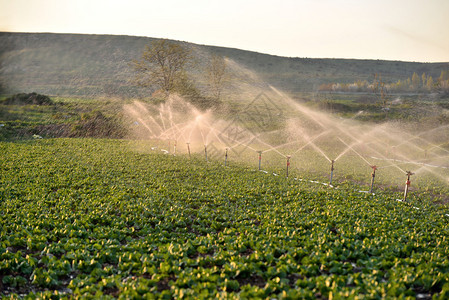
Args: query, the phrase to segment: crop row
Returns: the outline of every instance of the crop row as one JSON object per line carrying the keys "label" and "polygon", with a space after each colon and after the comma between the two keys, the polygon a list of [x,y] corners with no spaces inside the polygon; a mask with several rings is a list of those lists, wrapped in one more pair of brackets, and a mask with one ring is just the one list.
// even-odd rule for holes
{"label": "crop row", "polygon": [[0,294],[6,297],[100,297],[167,298],[176,297],[205,298],[251,298],[255,297],[300,298],[338,298],[433,297],[443,299],[449,297],[449,220],[441,217],[444,206],[437,207],[421,204],[426,210],[418,210],[393,200],[389,195],[372,196],[343,188],[335,189],[263,174],[240,166],[227,167],[198,160],[137,151],[138,142],[108,140],[57,139],[12,143],[0,143],[1,156],[0,189]]}

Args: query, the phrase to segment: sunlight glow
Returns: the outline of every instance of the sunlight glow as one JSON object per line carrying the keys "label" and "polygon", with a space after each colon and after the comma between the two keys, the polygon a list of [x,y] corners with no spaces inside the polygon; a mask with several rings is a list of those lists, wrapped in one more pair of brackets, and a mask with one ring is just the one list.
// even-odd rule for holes
{"label": "sunlight glow", "polygon": [[377,1],[331,0],[271,1],[203,1],[199,0],[187,1],[174,0],[164,1],[153,1],[131,0],[126,1],[86,0],[0,0],[0,31],[23,32],[49,32],[130,35],[172,39],[204,44],[237,48],[282,56],[301,57],[377,59],[432,62],[449,62],[449,19],[447,15],[449,8],[449,1],[443,0],[421,1],[417,0]]}

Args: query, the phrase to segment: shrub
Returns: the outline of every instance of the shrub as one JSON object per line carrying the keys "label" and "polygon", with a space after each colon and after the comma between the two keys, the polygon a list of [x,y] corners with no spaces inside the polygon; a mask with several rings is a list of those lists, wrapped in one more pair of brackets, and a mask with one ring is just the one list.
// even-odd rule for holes
{"label": "shrub", "polygon": [[34,92],[32,93],[22,93],[16,94],[8,98],[3,101],[3,104],[8,105],[53,105],[54,103],[48,96],[39,94],[38,94]]}
{"label": "shrub", "polygon": [[121,138],[126,135],[126,130],[119,120],[115,118],[103,116],[105,115],[99,111],[92,111],[94,112],[85,113],[81,115],[81,119],[72,126],[70,137],[100,137]]}

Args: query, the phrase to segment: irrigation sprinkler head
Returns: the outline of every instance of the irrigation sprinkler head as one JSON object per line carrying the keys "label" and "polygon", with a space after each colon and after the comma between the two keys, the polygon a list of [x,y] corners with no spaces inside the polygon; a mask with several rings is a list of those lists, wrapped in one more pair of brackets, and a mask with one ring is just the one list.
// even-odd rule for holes
{"label": "irrigation sprinkler head", "polygon": [[334,171],[334,166],[335,160],[331,160],[331,171]]}
{"label": "irrigation sprinkler head", "polygon": [[410,186],[410,176],[413,175],[414,175],[414,173],[410,171],[406,171],[407,178],[406,182],[406,186]]}

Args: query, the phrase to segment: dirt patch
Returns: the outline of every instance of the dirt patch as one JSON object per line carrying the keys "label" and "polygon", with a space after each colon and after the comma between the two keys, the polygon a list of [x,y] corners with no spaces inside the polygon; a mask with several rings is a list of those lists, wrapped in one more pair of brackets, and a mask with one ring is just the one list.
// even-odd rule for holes
{"label": "dirt patch", "polygon": [[263,277],[262,277],[258,275],[252,275],[248,277],[237,277],[236,279],[239,283],[240,286],[243,286],[248,284],[254,286],[258,286],[256,287],[263,288],[266,284],[266,282]]}

